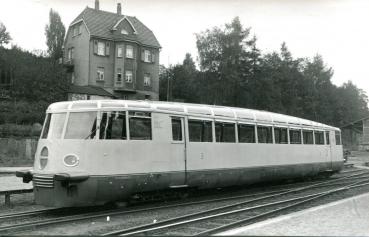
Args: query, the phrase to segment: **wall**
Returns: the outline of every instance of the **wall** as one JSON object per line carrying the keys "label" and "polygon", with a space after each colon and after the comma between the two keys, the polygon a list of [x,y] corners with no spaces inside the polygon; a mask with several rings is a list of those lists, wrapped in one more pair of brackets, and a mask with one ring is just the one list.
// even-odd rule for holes
{"label": "wall", "polygon": [[4,167],[19,166],[33,166],[34,155],[36,151],[37,145],[37,139],[24,138],[20,139],[12,138],[0,138],[0,166]]}

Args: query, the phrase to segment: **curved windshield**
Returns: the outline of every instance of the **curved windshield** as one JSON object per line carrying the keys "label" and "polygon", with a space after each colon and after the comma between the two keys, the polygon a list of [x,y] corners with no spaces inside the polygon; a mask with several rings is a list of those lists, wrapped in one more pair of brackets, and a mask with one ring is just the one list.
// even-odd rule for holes
{"label": "curved windshield", "polygon": [[65,139],[91,139],[95,137],[97,128],[96,127],[97,112],[96,111],[93,111],[89,112],[70,112],[67,127],[65,135]]}
{"label": "curved windshield", "polygon": [[62,134],[64,126],[66,115],[66,113],[54,113],[52,114],[47,114],[47,118],[46,116],[43,132],[41,138],[44,139],[48,138],[61,139]]}

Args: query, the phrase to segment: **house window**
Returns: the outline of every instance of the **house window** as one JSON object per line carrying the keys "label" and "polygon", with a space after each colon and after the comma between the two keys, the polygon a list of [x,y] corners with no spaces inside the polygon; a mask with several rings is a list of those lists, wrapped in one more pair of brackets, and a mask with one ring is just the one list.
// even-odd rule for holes
{"label": "house window", "polygon": [[104,68],[102,67],[98,67],[97,70],[97,80],[100,81],[104,81]]}
{"label": "house window", "polygon": [[125,81],[128,83],[132,83],[133,77],[133,72],[128,70],[125,72]]}
{"label": "house window", "polygon": [[144,62],[151,62],[151,52],[148,50],[144,50]]}
{"label": "house window", "polygon": [[101,56],[105,56],[105,43],[103,42],[98,42],[97,47],[97,54]]}
{"label": "house window", "polygon": [[133,58],[133,46],[129,45],[127,45],[126,48],[126,58]]}
{"label": "house window", "polygon": [[68,61],[71,61],[74,57],[74,47],[72,47],[68,49]]}
{"label": "house window", "polygon": [[144,76],[144,86],[150,86],[151,84],[151,78],[150,74],[146,73]]}
{"label": "house window", "polygon": [[117,50],[117,57],[119,58],[123,57],[123,49],[122,45],[118,45]]}
{"label": "house window", "polygon": [[123,69],[119,68],[117,70],[117,84],[121,84],[122,82],[122,70]]}
{"label": "house window", "polygon": [[121,34],[128,35],[129,34],[128,31],[124,30],[126,29],[121,29]]}
{"label": "house window", "polygon": [[73,36],[76,36],[80,34],[82,32],[80,30],[81,24],[78,24],[74,26],[73,29]]}

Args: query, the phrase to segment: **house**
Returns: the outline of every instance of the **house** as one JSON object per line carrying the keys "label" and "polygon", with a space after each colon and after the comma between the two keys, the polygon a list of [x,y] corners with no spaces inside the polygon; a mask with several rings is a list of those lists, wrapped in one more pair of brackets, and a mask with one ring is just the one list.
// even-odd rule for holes
{"label": "house", "polygon": [[341,127],[342,133],[342,139],[344,148],[351,150],[358,150],[360,151],[369,150],[369,117],[365,117],[358,120],[349,123]]}
{"label": "house", "polygon": [[153,32],[135,17],[123,15],[120,2],[117,5],[117,13],[102,11],[99,7],[99,0],[95,0],[95,8],[86,7],[69,26],[64,45],[64,52],[63,61],[69,73],[72,85],[67,96],[69,100],[88,99],[114,98],[125,99],[141,99],[158,100],[159,96],[159,54],[161,47]]}

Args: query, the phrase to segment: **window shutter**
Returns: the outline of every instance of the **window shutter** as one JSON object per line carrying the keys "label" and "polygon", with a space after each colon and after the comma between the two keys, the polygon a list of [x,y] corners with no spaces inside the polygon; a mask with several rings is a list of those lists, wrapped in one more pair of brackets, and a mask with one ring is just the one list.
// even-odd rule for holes
{"label": "window shutter", "polygon": [[106,53],[105,53],[108,57],[110,54],[110,42],[106,42]]}
{"label": "window shutter", "polygon": [[143,49],[141,49],[141,60],[144,61],[145,61],[145,50]]}
{"label": "window shutter", "polygon": [[98,52],[98,41],[96,40],[94,40],[94,54],[97,54]]}
{"label": "window shutter", "polygon": [[152,50],[151,55],[151,62],[154,63],[155,63],[155,54]]}

